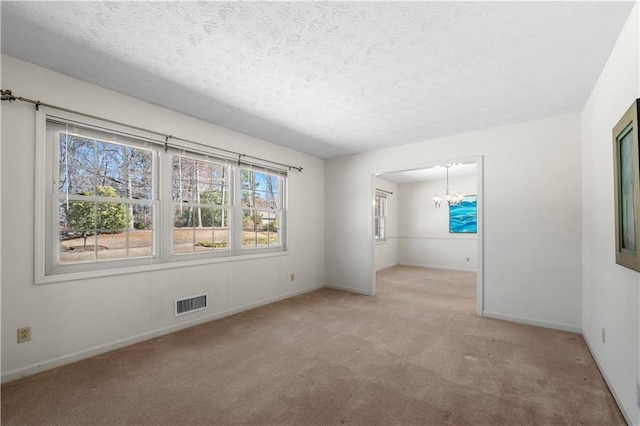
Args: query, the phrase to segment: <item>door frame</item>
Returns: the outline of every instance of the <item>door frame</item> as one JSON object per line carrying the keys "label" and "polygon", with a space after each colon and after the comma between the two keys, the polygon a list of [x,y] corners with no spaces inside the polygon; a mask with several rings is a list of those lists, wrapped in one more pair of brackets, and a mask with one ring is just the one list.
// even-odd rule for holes
{"label": "door frame", "polygon": [[[475,162],[477,165],[477,246],[478,262],[476,287],[477,315],[483,317],[484,307],[484,191],[483,180],[484,172],[483,155],[472,157],[466,157],[426,162],[422,164],[413,164],[410,166],[398,166],[390,168],[371,170],[370,191],[371,196],[370,200],[375,200],[376,189],[375,188],[375,178],[381,174],[431,168],[438,165],[460,163],[471,163]],[[370,224],[370,233],[371,263],[372,267],[368,294],[372,296],[376,294],[376,275],[375,256],[374,221],[374,206],[372,201],[371,205]]]}

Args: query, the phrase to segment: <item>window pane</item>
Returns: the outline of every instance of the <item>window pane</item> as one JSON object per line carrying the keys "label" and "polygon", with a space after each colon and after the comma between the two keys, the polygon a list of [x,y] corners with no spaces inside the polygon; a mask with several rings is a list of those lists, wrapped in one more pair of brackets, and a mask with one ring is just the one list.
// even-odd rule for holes
{"label": "window pane", "polygon": [[153,256],[153,232],[150,228],[149,230],[135,230],[129,231],[129,257]]}
{"label": "window pane", "polygon": [[131,204],[127,207],[129,208],[128,217],[130,222],[129,227],[135,230],[144,230],[149,231],[153,230],[153,209],[151,206],[136,204]]}
{"label": "window pane", "polygon": [[225,251],[229,251],[229,227],[214,227],[213,231],[214,233],[214,250]]}
{"label": "window pane", "polygon": [[243,236],[242,240],[243,248],[262,248],[279,245],[278,232],[278,222],[276,213],[268,212],[259,212],[251,210],[243,210]]}
{"label": "window pane", "polygon": [[211,209],[185,205],[175,205],[174,210],[173,253],[186,253],[218,250],[225,251],[229,249],[229,228],[230,210],[215,208]]}
{"label": "window pane", "polygon": [[[63,194],[96,195],[99,187],[111,187],[115,192],[113,196],[125,198],[129,197],[133,198],[152,199],[152,157],[151,150],[147,149],[121,145],[99,140],[69,135],[61,133],[59,144],[59,191]],[[136,170],[140,173],[131,173]]]}
{"label": "window pane", "polygon": [[[128,227],[127,206],[125,203],[117,202],[97,202],[96,227],[101,233],[114,233],[123,231]],[[107,196],[115,191],[111,188],[105,187],[98,187],[98,195],[103,196]]]}
{"label": "window pane", "polygon": [[128,210],[127,214],[128,222],[128,246],[129,248],[128,257],[153,256],[153,239],[154,235],[153,222],[153,208],[149,206],[137,204],[131,204],[127,206]]}
{"label": "window pane", "polygon": [[102,172],[111,171],[126,172],[127,169],[126,164],[126,147],[124,146],[111,143],[99,140],[96,140],[96,161],[95,165],[96,169]]}
{"label": "window pane", "polygon": [[[96,174],[97,188],[96,193],[100,196],[104,196],[126,198],[127,196],[127,185],[126,176],[117,171],[100,171]],[[108,195],[101,195],[101,191],[106,194],[105,190],[100,188],[112,188],[108,191]],[[91,193],[86,195],[92,195]]]}
{"label": "window pane", "polygon": [[152,199],[152,187],[151,183],[152,179],[152,176],[147,174],[140,175],[136,174],[131,174],[128,176],[127,187],[127,197],[134,199]]}
{"label": "window pane", "polygon": [[59,193],[68,194],[93,193],[95,186],[94,162],[95,158],[94,141],[69,135],[64,133],[60,133],[59,148],[59,160],[58,175]]}
{"label": "window pane", "polygon": [[[195,202],[202,204],[210,204],[223,205],[223,191],[219,188],[211,188],[206,190],[200,189],[199,196]],[[227,196],[227,194],[224,195]]]}
{"label": "window pane", "polygon": [[76,201],[72,200],[68,202],[64,200],[60,202],[60,233],[69,231],[69,232],[78,230],[82,231],[86,230],[93,231],[96,227],[96,220],[95,203],[93,202]]}
{"label": "window pane", "polygon": [[127,238],[128,236],[126,231],[104,231],[98,230],[96,256],[98,260],[126,258],[127,256]]}
{"label": "window pane", "polygon": [[186,157],[173,155],[172,158],[172,197],[174,201],[185,202],[199,204],[215,204],[220,205],[229,203],[228,170],[227,166],[203,160],[197,160]]}
{"label": "window pane", "polygon": [[265,196],[264,198],[267,202],[272,208],[278,208],[279,200],[279,187],[280,179],[278,176],[265,174]]}
{"label": "window pane", "polygon": [[126,153],[128,160],[128,172],[134,174],[141,174],[150,175],[152,172],[152,151],[150,150],[136,148],[128,146],[130,147],[126,147]]}
{"label": "window pane", "polygon": [[242,170],[241,175],[241,185],[242,187],[241,202],[242,207],[270,208],[276,209],[280,208],[280,182],[281,178],[275,175],[247,170]]}
{"label": "window pane", "polygon": [[189,253],[194,251],[195,240],[194,217],[194,208],[187,206],[178,206],[174,208],[174,212],[173,247],[173,253]]}
{"label": "window pane", "polygon": [[209,251],[213,250],[213,228],[195,228],[195,244],[194,248],[196,252]]}
{"label": "window pane", "polygon": [[60,232],[59,255],[59,263],[65,263],[87,261],[95,260],[95,254],[94,256],[96,240],[95,235],[92,230],[74,230],[66,229]]}

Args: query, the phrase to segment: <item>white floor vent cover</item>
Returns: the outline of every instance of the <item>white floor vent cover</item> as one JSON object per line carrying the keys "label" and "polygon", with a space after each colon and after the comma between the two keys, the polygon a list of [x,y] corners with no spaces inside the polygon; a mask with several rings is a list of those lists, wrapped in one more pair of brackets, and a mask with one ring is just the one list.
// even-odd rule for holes
{"label": "white floor vent cover", "polygon": [[204,309],[208,307],[208,293],[202,294],[183,299],[177,300],[175,302],[175,316],[177,316],[192,312],[197,311]]}

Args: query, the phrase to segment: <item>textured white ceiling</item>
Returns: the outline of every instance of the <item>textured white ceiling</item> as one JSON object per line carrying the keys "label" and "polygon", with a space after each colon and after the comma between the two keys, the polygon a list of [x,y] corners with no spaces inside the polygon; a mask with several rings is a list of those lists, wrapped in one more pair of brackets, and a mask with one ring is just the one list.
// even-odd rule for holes
{"label": "textured white ceiling", "polygon": [[[634,3],[628,2],[140,2],[2,2],[2,52],[75,77],[283,145],[326,158],[576,111],[582,108]],[[38,98],[38,93],[18,93],[22,96]]]}

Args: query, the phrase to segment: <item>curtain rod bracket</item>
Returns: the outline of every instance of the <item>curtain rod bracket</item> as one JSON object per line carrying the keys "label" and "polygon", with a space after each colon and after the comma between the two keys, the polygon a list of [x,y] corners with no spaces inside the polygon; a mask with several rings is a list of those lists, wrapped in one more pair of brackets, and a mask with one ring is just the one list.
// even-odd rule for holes
{"label": "curtain rod bracket", "polygon": [[12,95],[12,91],[9,89],[5,89],[7,90],[1,90],[1,100],[4,101],[13,101],[17,99],[16,97]]}

